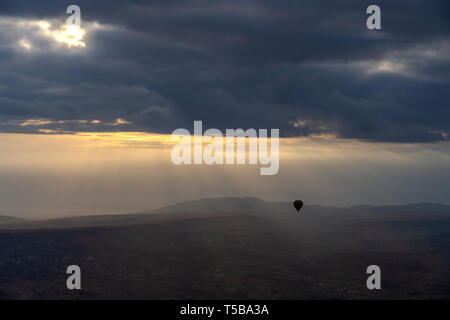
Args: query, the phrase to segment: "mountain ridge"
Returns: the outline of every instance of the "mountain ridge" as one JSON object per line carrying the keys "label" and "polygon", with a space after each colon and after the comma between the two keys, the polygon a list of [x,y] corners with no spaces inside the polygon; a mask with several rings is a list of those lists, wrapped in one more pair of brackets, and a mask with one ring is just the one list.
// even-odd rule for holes
{"label": "mountain ridge", "polygon": [[88,215],[37,220],[25,219],[6,216],[0,216],[0,229],[64,228],[77,227],[94,227],[110,225],[124,225],[152,223],[158,223],[168,219],[205,218],[222,214],[231,214],[240,213],[282,221],[290,221],[300,216],[304,222],[310,222],[317,218],[325,223],[327,218],[337,216],[343,221],[357,219],[362,219],[362,221],[384,219],[388,218],[406,220],[415,220],[419,221],[425,217],[432,220],[446,218],[450,218],[450,206],[437,203],[418,203],[402,205],[389,205],[383,206],[361,205],[346,207],[323,206],[312,204],[305,204],[300,213],[295,212],[291,202],[275,201],[267,201],[252,197],[212,197],[185,201],[154,209],[135,213],[100,215]]}

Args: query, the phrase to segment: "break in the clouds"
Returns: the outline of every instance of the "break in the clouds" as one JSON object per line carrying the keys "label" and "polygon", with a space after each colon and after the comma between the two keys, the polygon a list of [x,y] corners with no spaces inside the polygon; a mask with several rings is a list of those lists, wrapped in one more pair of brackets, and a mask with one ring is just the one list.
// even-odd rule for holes
{"label": "break in the clouds", "polygon": [[446,0],[426,1],[376,1],[382,11],[382,31],[367,30],[365,23],[368,1],[247,0],[135,1],[77,1],[82,13],[82,34],[77,34],[78,43],[67,43],[63,29],[68,3],[47,0],[39,1],[3,0],[0,5],[0,131],[36,133],[91,131],[144,131],[169,133],[178,127],[191,128],[194,120],[202,120],[207,128],[279,128],[282,136],[304,136],[322,134],[374,141],[434,141],[448,139],[450,128],[450,5]]}

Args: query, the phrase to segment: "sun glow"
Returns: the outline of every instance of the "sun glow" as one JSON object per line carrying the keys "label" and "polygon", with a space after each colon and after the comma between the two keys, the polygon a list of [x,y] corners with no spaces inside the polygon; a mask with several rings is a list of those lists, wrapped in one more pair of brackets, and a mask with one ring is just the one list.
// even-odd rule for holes
{"label": "sun glow", "polygon": [[19,45],[25,49],[27,50],[31,50],[32,48],[32,46],[30,42],[25,39],[21,39],[19,42]]}
{"label": "sun glow", "polygon": [[56,41],[65,45],[69,47],[86,47],[86,43],[85,43],[84,39],[86,32],[84,29],[75,25],[64,25],[57,29],[52,29],[52,24],[47,21],[39,21],[35,23],[41,30],[44,34],[52,38]]}
{"label": "sun glow", "polygon": [[83,41],[85,33],[85,30],[75,25],[65,25],[59,30],[55,32],[54,36],[55,40],[64,44],[65,44],[70,47],[74,46],[79,47],[85,47],[86,43]]}

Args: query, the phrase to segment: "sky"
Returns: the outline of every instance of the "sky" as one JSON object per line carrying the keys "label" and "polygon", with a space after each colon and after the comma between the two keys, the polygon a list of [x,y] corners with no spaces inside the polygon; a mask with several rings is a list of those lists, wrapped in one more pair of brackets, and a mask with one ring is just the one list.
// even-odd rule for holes
{"label": "sky", "polygon": [[[444,0],[424,1],[239,0],[137,1],[116,0],[76,1],[81,10],[81,30],[68,30],[66,9],[72,2],[44,0],[39,1],[1,0],[0,9],[0,214],[39,217],[77,214],[130,212],[152,208],[179,201],[212,196],[255,196],[269,200],[288,200],[302,197],[306,203],[337,205],[410,203],[426,201],[450,203],[449,133],[450,121],[450,3]],[[262,177],[255,166],[175,166],[170,160],[170,133],[179,127],[192,130],[194,120],[202,120],[204,128],[263,128],[280,130],[280,170],[277,175]],[[367,30],[366,7],[376,3],[381,9],[382,30]]]}

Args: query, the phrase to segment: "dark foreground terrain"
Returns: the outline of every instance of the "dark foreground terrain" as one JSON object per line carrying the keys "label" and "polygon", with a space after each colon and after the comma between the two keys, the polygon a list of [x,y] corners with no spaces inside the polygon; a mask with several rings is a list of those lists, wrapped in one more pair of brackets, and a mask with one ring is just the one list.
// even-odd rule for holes
{"label": "dark foreground terrain", "polygon": [[[23,221],[5,217],[0,220],[0,299],[7,299],[226,299],[450,299],[450,207],[436,204],[420,204],[401,206],[334,208],[305,205],[299,215],[289,203],[271,203],[252,198],[221,198],[194,201],[144,213],[128,215],[83,217],[41,221]],[[82,291],[70,291],[66,289],[66,267],[72,264],[80,265],[82,272]],[[369,291],[366,287],[366,267],[373,264],[380,265],[382,273],[382,290]]]}

